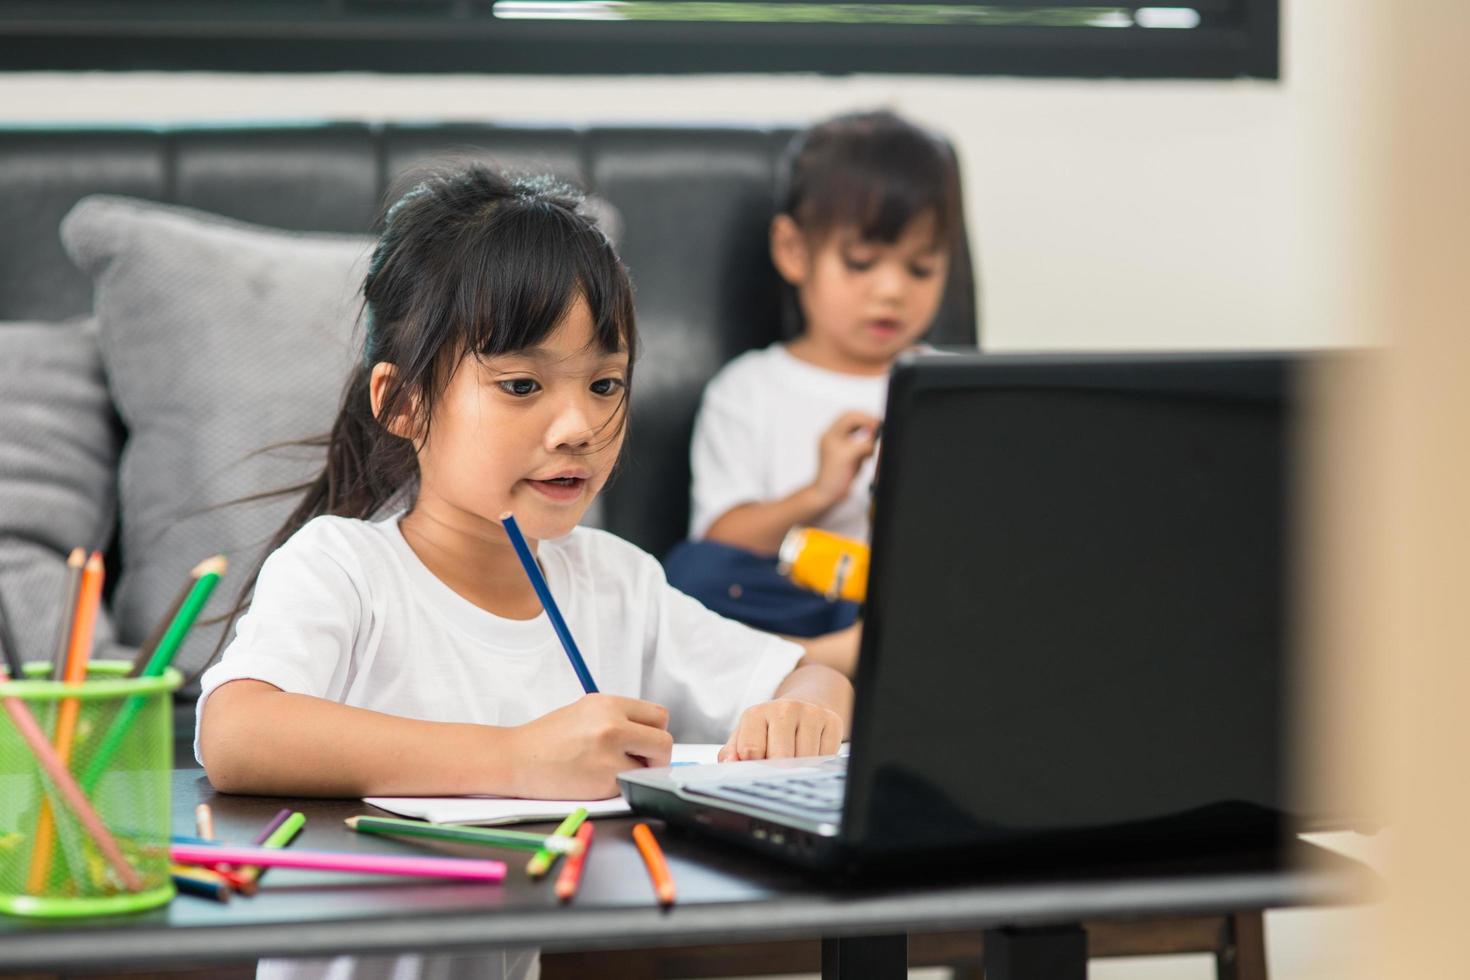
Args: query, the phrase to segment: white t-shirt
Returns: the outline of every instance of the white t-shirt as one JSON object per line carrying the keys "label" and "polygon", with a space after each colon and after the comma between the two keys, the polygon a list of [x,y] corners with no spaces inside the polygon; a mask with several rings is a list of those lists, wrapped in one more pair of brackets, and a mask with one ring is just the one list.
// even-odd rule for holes
{"label": "white t-shirt", "polygon": [[[702,538],[715,519],[740,504],[778,500],[814,481],[819,469],[821,436],[842,413],[855,409],[882,418],[889,375],[862,376],[839,373],[799,360],[780,343],[741,355],[725,366],[706,386],[695,425],[691,448],[692,486],[690,538]],[[876,466],[876,455],[865,461],[846,496],[818,519],[816,525],[834,533],[866,541],[869,536],[870,487]]]}
{"label": "white t-shirt", "polygon": [[[195,755],[199,757],[198,720],[211,693],[229,680],[256,679],[288,691],[416,719],[506,726],[522,724],[576,700],[583,692],[545,614],[523,621],[504,619],[473,605],[437,578],[407,545],[395,517],[375,522],[327,516],[311,520],[265,561],[252,600],[220,662],[203,675],[196,716]],[[669,709],[671,731],[680,742],[724,742],[747,707],[768,700],[804,653],[794,644],[723,618],[669,586],[656,559],[608,532],[579,527],[564,538],[540,542],[538,557],[551,590],[601,692],[651,700]],[[327,977],[531,976],[536,970],[534,951],[484,957],[401,957],[264,962],[260,976]]]}

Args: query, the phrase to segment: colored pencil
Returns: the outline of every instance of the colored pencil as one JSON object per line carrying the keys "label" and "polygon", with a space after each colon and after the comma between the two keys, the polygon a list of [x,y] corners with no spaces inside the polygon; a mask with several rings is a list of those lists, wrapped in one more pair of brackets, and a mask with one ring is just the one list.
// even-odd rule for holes
{"label": "colored pencil", "polygon": [[[554,852],[547,849],[537,851],[529,861],[526,868],[528,875],[533,878],[540,878],[549,871],[557,856]],[[552,834],[557,837],[572,837],[587,818],[588,813],[585,807],[576,807],[561,823]]]}
{"label": "colored pencil", "polygon": [[[157,677],[164,673],[181,645],[185,636],[207,601],[216,584],[227,569],[227,560],[222,556],[216,556],[200,563],[193,571],[197,578],[187,598],[142,672],[141,677]],[[81,779],[82,786],[90,792],[95,787],[123,741],[138,713],[146,702],[146,697],[135,695],[126,699],[100,742]]]}
{"label": "colored pencil", "polygon": [[[255,845],[269,849],[278,849],[287,847],[304,826],[306,819],[303,813],[285,809],[278,813],[256,839]],[[257,865],[250,865],[240,868],[238,872],[242,879],[252,886],[256,885],[267,868]]]}
{"label": "colored pencil", "polygon": [[[94,551],[85,564],[78,596],[63,680],[67,684],[79,685],[85,680],[103,584],[104,568],[100,552]],[[35,833],[27,889],[33,895],[43,890],[49,872],[53,845],[55,816],[48,800],[42,800]],[[59,705],[53,741],[57,755],[63,766],[69,765],[81,703],[75,698],[64,698]],[[84,790],[91,788],[84,783]]]}
{"label": "colored pencil", "polygon": [[226,843],[215,839],[209,839],[203,838],[193,835],[170,835],[170,843],[177,843],[207,845],[222,845]]}
{"label": "colored pencil", "polygon": [[194,581],[188,595],[171,622],[140,676],[160,676],[169,665],[176,654],[186,635],[206,603],[215,586],[228,569],[227,559],[222,555],[217,555],[202,562],[191,571]]}
{"label": "colored pencil", "polygon": [[[221,843],[215,839],[212,812],[208,803],[200,803],[195,808],[196,828],[200,838],[196,840],[182,840],[177,837],[170,837],[171,843],[196,843],[208,845]],[[230,887],[246,895],[254,894],[256,890],[255,876],[247,877],[238,869],[222,867],[215,868],[215,873]]]}
{"label": "colored pencil", "polygon": [[214,872],[232,889],[246,896],[255,894],[257,890],[256,878],[246,878],[239,869],[222,865],[214,868]]}
{"label": "colored pencil", "polygon": [[11,617],[2,593],[0,593],[0,645],[3,649],[6,667],[10,676],[18,681],[25,678],[24,670],[18,646],[15,641],[13,632],[11,628]]}
{"label": "colored pencil", "polygon": [[593,835],[594,824],[588,820],[578,830],[576,838],[581,844],[581,850],[569,857],[558,877],[555,886],[556,897],[561,901],[569,901],[574,895],[578,887]]}
{"label": "colored pencil", "polygon": [[[81,868],[87,860],[78,831],[78,827],[71,821],[54,822],[54,829],[59,832],[61,846],[69,866],[75,868]],[[43,780],[41,786],[46,798],[44,802],[53,815],[64,805],[52,783]],[[20,680],[22,676],[15,671],[23,668],[18,656],[12,658],[7,655],[8,676]],[[93,864],[94,876],[99,886],[105,882],[105,871],[100,864]],[[23,708],[26,715],[34,720],[34,716],[24,702],[17,699],[18,704]],[[5,672],[0,670],[0,681],[5,677]],[[16,649],[12,646],[9,651]]]}
{"label": "colored pencil", "polygon": [[154,630],[140,647],[127,676],[136,677],[142,674],[163,637],[197,582],[197,565],[169,606],[168,610],[155,626]]}
{"label": "colored pencil", "polygon": [[[98,849],[113,868],[126,888],[133,891],[142,890],[142,881],[123,855],[115,840],[91,805],[75,780],[44,735],[26,705],[19,698],[3,697],[5,707],[15,726],[63,799],[92,838]],[[44,874],[40,881],[44,887]]]}
{"label": "colored pencil", "polygon": [[67,561],[67,572],[63,587],[62,615],[53,656],[51,679],[57,681],[63,680],[75,620],[76,606],[79,597],[82,576],[87,557],[86,550],[74,547]]}
{"label": "colored pencil", "polygon": [[535,851],[544,849],[561,854],[577,854],[580,848],[575,839],[503,829],[438,824],[421,821],[367,816],[354,816],[344,820],[348,827],[360,833],[413,836],[431,839]]}
{"label": "colored pencil", "polygon": [[480,881],[501,881],[507,868],[502,861],[430,857],[405,857],[369,854],[341,853],[227,846],[173,844],[169,847],[171,859],[176,862],[211,866],[223,863],[273,867],[284,867],[323,871],[422,877],[430,877]]}
{"label": "colored pencil", "polygon": [[178,891],[210,898],[222,902],[227,902],[231,895],[230,885],[221,875],[208,869],[180,864],[172,864],[171,869],[172,881]]}
{"label": "colored pencil", "polygon": [[633,828],[632,835],[647,868],[656,894],[660,903],[665,906],[671,905],[675,900],[675,886],[664,856],[651,830],[646,824],[638,823]]}
{"label": "colored pencil", "polygon": [[586,694],[598,693],[598,689],[575,642],[544,577],[513,515],[508,512],[501,515],[502,524],[525,571]]}
{"label": "colored pencil", "polygon": [[212,811],[208,803],[199,803],[195,809],[196,831],[199,837],[206,842],[213,841],[214,837]]}
{"label": "colored pencil", "polygon": [[252,841],[253,846],[268,846],[267,844],[280,826],[294,814],[289,807],[280,809],[255,837]]}

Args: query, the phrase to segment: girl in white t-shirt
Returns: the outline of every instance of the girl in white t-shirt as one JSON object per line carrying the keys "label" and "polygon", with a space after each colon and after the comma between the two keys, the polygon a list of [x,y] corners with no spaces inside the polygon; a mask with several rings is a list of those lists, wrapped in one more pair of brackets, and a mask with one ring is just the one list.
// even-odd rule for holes
{"label": "girl in white t-shirt", "polygon": [[[629,543],[577,524],[616,464],[625,433],[635,335],[631,285],[611,245],[568,191],[543,181],[512,181],[477,166],[424,179],[390,209],[364,281],[365,351],[346,388],[322,472],[280,534],[254,581],[250,604],[220,662],[204,674],[195,749],[214,786],[225,792],[337,797],[485,794],[567,799],[613,797],[619,770],[668,763],[672,741],[723,741],[722,760],[835,753],[849,719],[851,687],[836,671],[804,662],[801,647],[721,618],[667,585],[658,561]],[[491,956],[271,962],[260,971],[271,976],[527,976],[535,971],[534,952]],[[602,693],[585,696],[498,519],[515,513]]]}
{"label": "girl in white t-shirt", "polygon": [[[857,611],[851,604],[824,606],[774,576],[774,557],[784,536],[794,526],[814,526],[865,541],[869,534],[869,493],[889,371],[897,356],[917,344],[936,318],[961,222],[958,174],[953,156],[944,141],[890,112],[844,115],[814,126],[796,137],[786,155],[783,200],[769,231],[774,267],[794,292],[803,328],[795,339],[737,357],[711,380],[703,396],[692,441],[691,541],[708,543],[681,546],[666,561],[671,581],[720,612],[777,632],[811,635],[851,622]],[[853,626],[807,648],[811,654],[850,673],[855,664],[857,633]]]}

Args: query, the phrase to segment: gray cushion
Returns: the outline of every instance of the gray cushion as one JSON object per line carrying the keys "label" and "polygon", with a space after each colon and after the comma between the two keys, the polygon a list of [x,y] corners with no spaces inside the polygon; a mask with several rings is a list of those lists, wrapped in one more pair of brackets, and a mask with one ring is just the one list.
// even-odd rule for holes
{"label": "gray cushion", "polygon": [[[111,196],[94,196],[81,200],[62,222],[62,240],[72,260],[92,277],[102,359],[116,408],[128,430],[119,472],[121,571],[112,603],[118,634],[125,643],[141,643],[165,611],[193,565],[215,552],[228,555],[231,570],[204,612],[205,620],[229,609],[267,541],[295,504],[295,495],[251,503],[232,503],[246,496],[302,483],[320,470],[319,450],[268,448],[321,434],[330,427],[352,354],[357,292],[371,244],[367,238],[286,232],[240,223],[194,210]],[[188,672],[204,664],[220,637],[220,626],[195,629],[174,663]]]}
{"label": "gray cushion", "polygon": [[[58,324],[0,323],[0,518],[0,597],[13,618],[10,628],[24,660],[49,660],[58,633],[66,555],[75,547],[101,548],[107,544],[115,521],[115,473],[121,437],[104,382],[95,326],[89,319]],[[114,639],[111,620],[103,615],[97,625],[97,642],[104,648]],[[100,648],[97,656],[113,655]]]}

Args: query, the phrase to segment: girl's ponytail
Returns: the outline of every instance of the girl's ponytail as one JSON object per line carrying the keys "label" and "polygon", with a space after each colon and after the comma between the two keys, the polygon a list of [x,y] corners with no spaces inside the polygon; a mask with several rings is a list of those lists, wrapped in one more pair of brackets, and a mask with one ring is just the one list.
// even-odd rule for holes
{"label": "girl's ponytail", "polygon": [[411,488],[418,469],[410,441],[390,434],[373,416],[370,395],[371,367],[360,361],[354,368],[345,387],[334,424],[328,434],[289,444],[327,451],[324,468],[313,480],[237,500],[237,504],[298,495],[302,498],[263,549],[229,612],[206,622],[224,622],[220,637],[208,660],[195,671],[184,686],[191,686],[217,658],[229,640],[231,626],[249,606],[255,583],[266,558],[311,520],[323,514],[368,519]]}
{"label": "girl's ponytail", "polygon": [[295,532],[315,517],[329,515],[369,519],[410,485],[418,469],[410,441],[390,434],[372,415],[370,392],[371,367],[360,362],[353,370],[346,384],[334,425],[328,434],[313,443],[326,449],[325,468],[313,481],[289,489],[283,493],[302,492],[302,499],[267,546],[267,554],[290,538]]}

